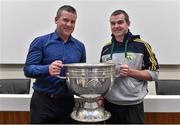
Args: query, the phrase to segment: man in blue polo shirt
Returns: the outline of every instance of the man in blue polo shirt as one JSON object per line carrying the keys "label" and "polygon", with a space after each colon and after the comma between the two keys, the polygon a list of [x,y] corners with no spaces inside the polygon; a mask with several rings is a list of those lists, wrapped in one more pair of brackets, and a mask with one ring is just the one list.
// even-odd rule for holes
{"label": "man in blue polo shirt", "polygon": [[63,64],[76,63],[86,62],[86,53],[84,44],[78,40],[72,37],[71,34],[74,30],[77,17],[76,11],[73,7],[68,5],[64,5],[58,9],[57,14],[55,18],[55,22],[57,26],[55,31],[49,34],[38,37],[34,39],[30,46],[24,68],[24,73],[26,77],[34,78],[36,79],[33,85],[34,92],[33,93],[30,106],[30,123],[43,123],[41,124],[48,123],[72,123],[72,119],[70,118],[70,114],[73,110],[74,104],[74,99],[73,95],[69,90],[66,83],[66,80],[57,78],[58,75],[65,76],[66,73]]}

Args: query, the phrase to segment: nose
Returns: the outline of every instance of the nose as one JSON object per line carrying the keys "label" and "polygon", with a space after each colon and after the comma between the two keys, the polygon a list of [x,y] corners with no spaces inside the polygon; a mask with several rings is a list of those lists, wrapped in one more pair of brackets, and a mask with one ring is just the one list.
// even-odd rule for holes
{"label": "nose", "polygon": [[118,27],[120,25],[117,23],[115,23],[114,27]]}
{"label": "nose", "polygon": [[72,26],[72,24],[69,20],[69,22],[67,22],[67,26]]}

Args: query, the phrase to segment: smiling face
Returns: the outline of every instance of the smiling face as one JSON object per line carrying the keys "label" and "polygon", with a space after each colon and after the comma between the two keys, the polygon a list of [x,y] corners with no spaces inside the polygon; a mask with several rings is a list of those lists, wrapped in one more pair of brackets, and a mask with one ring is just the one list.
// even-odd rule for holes
{"label": "smiling face", "polygon": [[117,15],[112,15],[110,18],[111,31],[113,35],[114,35],[116,39],[123,38],[124,36],[128,31],[130,23],[128,22],[126,22],[125,17],[126,16],[122,13]]}
{"label": "smiling face", "polygon": [[67,40],[73,31],[74,31],[75,25],[76,20],[77,16],[76,14],[69,12],[65,10],[63,10],[57,17],[56,15],[55,22],[57,25],[57,32],[59,32],[61,38],[65,41],[67,41]]}

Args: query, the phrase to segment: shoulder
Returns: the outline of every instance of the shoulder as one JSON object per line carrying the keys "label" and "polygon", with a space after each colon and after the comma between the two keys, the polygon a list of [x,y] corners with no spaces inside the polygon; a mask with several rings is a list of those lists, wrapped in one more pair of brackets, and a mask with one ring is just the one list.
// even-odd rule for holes
{"label": "shoulder", "polygon": [[71,37],[71,39],[75,44],[79,46],[84,47],[84,43],[81,41],[73,37]]}
{"label": "shoulder", "polygon": [[150,44],[146,41],[140,38],[136,38],[132,41],[134,42],[138,42],[136,43],[142,44],[147,48],[151,48]]}
{"label": "shoulder", "polygon": [[44,35],[38,36],[31,42],[31,46],[39,46],[39,47],[46,43],[50,37],[50,35],[51,37],[53,33],[48,33],[50,34],[46,34]]}
{"label": "shoulder", "polygon": [[112,45],[112,41],[107,41],[105,45],[103,46],[102,50],[104,53],[104,50],[109,50],[110,49]]}
{"label": "shoulder", "polygon": [[135,42],[145,44],[150,44],[148,42],[140,38],[136,38],[132,40]]}
{"label": "shoulder", "polygon": [[103,46],[108,46],[112,44],[112,41],[107,41],[105,45]]}
{"label": "shoulder", "polygon": [[102,55],[109,53],[110,49],[111,51],[112,41],[109,41],[107,42],[106,43],[103,47],[101,51]]}
{"label": "shoulder", "polygon": [[56,36],[55,32],[53,32],[51,33],[39,36],[35,39],[37,39],[41,41],[47,41],[49,39],[56,39],[53,37],[57,37]]}
{"label": "shoulder", "polygon": [[102,47],[105,48],[110,47],[112,45],[112,41],[106,41],[104,46]]}

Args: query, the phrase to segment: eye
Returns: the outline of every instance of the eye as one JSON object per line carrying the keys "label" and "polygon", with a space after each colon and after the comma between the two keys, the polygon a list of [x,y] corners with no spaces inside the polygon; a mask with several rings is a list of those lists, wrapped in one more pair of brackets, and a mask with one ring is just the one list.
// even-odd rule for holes
{"label": "eye", "polygon": [[117,23],[113,22],[110,22],[111,25],[115,25]]}
{"label": "eye", "polygon": [[71,21],[71,24],[75,24],[75,21]]}
{"label": "eye", "polygon": [[120,25],[122,24],[126,21],[123,20],[121,20],[116,23]]}
{"label": "eye", "polygon": [[63,19],[64,22],[68,22],[69,20],[66,18]]}

